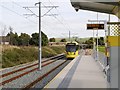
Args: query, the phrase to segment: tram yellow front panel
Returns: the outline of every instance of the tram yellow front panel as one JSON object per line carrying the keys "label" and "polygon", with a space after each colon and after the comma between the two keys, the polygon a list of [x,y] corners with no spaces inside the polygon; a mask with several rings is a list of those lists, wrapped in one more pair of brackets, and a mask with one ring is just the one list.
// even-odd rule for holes
{"label": "tram yellow front panel", "polygon": [[66,58],[76,58],[74,57],[78,56],[78,51],[74,52],[67,52],[66,55],[67,53]]}

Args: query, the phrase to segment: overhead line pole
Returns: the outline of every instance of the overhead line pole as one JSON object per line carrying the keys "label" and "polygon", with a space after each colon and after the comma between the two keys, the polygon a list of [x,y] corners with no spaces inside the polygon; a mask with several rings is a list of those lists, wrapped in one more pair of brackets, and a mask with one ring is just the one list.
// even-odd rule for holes
{"label": "overhead line pole", "polygon": [[[98,57],[98,28],[97,30],[97,51],[96,56],[97,54],[96,60],[100,59]],[[97,23],[98,21],[98,11],[97,13]]]}
{"label": "overhead line pole", "polygon": [[[46,6],[46,8],[49,8],[52,7],[52,9],[49,10],[47,13],[44,14],[43,16],[41,16],[41,2],[35,3],[35,6],[36,6],[37,4],[39,4],[38,8],[39,8],[39,15],[38,16],[34,12],[32,12],[32,10],[29,9],[29,8],[34,8],[34,7],[22,7],[29,10],[29,11],[31,11],[32,14],[31,15],[34,15],[36,16],[39,17],[39,59],[38,59],[38,70],[41,70],[41,60],[42,60],[42,52],[41,51],[42,51],[42,46],[41,45],[42,38],[41,38],[41,17],[45,16],[46,14],[51,11],[50,10],[52,10],[54,7],[58,7],[58,6]],[[53,16],[55,16],[53,15]],[[36,7],[35,7],[36,8]],[[27,14],[26,15],[27,15]],[[30,15],[30,14],[29,14]]]}
{"label": "overhead line pole", "polygon": [[95,60],[95,41],[94,30],[93,31],[93,46],[94,58]]}
{"label": "overhead line pole", "polygon": [[70,40],[70,30],[69,32],[69,42]]}
{"label": "overhead line pole", "polygon": [[[39,59],[38,59],[38,70],[41,70],[41,60],[42,60],[42,52],[41,52],[42,51],[42,48],[41,48],[41,41],[42,41],[42,38],[41,38],[41,17],[45,16],[46,14],[51,11],[49,11],[53,9],[54,7],[57,7],[57,6],[46,6],[46,8],[52,7],[52,9],[49,10],[47,13],[44,14],[43,16],[41,16],[41,2],[35,3],[35,6],[36,6],[37,4],[39,4],[38,8],[39,8],[39,15],[38,16],[34,12],[32,12],[32,10],[29,9],[29,8],[37,8],[37,7],[22,7],[29,10],[29,11],[31,11],[32,14],[31,15],[34,15],[36,16],[39,17]],[[28,14],[25,14],[28,15]],[[30,14],[29,15],[30,15]]]}
{"label": "overhead line pole", "polygon": [[41,55],[42,57],[41,53],[42,55],[41,50],[41,2],[37,2],[39,3],[35,3],[35,5],[39,4],[39,56],[38,65],[38,69],[41,70],[41,59],[42,59]]}

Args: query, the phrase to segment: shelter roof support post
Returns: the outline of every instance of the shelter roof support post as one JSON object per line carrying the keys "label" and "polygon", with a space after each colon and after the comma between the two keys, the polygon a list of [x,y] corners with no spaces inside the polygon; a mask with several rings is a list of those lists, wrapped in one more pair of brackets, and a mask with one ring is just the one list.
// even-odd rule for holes
{"label": "shelter roof support post", "polygon": [[109,30],[110,28],[110,36],[108,36],[108,43],[110,47],[110,57],[109,58],[110,62],[109,66],[110,66],[108,73],[107,71],[108,75],[107,78],[108,76],[110,80],[109,84],[110,82],[110,88],[120,88],[119,84],[120,82],[120,78],[119,80],[120,76],[119,78],[120,74],[119,75],[120,71],[119,68],[120,70],[119,64],[120,66],[120,57],[119,53],[120,49],[120,42],[119,44],[120,40],[120,22],[110,22],[108,23],[110,26]]}

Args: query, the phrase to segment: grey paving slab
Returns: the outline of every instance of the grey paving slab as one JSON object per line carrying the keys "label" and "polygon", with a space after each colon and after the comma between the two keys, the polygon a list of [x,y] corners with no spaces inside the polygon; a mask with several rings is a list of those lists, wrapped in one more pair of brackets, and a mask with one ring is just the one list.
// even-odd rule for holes
{"label": "grey paving slab", "polygon": [[[75,64],[76,61],[79,60],[80,56],[76,57],[74,60],[71,61],[56,77],[49,83],[44,88],[57,88],[60,87],[61,85],[60,85],[63,82],[63,80],[65,80],[65,82],[64,83],[68,82],[68,79],[71,79],[71,75],[70,76],[68,76],[69,71],[70,71],[74,64]],[[63,87],[66,88],[65,85],[68,86],[69,84],[66,85],[66,84],[64,85]],[[67,80],[65,80],[67,78]],[[73,71],[72,71],[73,72]],[[66,76],[67,76],[67,77]],[[69,77],[69,78],[68,78]]]}
{"label": "grey paving slab", "polygon": [[[106,78],[105,78],[103,73],[99,67],[97,63],[93,58],[91,55],[82,55],[82,57],[79,56],[67,65],[53,80],[44,87],[47,88],[107,88],[107,83]],[[71,69],[75,67],[76,67],[75,69]],[[70,72],[75,72],[71,74]],[[77,67],[75,66],[76,64],[77,66]],[[71,71],[72,70],[74,71]]]}
{"label": "grey paving slab", "polygon": [[88,56],[83,55],[75,72],[70,83],[68,88],[107,88],[107,83],[105,77],[104,79],[104,75],[100,69],[97,63],[90,55]]}

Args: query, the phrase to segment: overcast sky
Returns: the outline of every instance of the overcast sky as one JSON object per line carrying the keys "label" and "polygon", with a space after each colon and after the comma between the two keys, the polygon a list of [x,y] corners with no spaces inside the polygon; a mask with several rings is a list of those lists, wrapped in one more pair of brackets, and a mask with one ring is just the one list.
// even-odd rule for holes
{"label": "overcast sky", "polygon": [[[93,20],[97,19],[97,12],[87,11],[83,10],[79,10],[79,12],[76,12],[72,6],[69,0],[40,0],[42,2],[41,6],[42,14],[43,18],[42,16],[42,30],[49,38],[53,37],[58,38],[64,38],[68,37],[69,30],[71,33],[71,37],[75,36],[78,37],[91,37],[93,32],[94,31],[88,30],[90,31],[86,30],[86,25],[88,22],[88,20]],[[24,7],[35,7],[35,2],[36,4],[39,0],[1,0],[0,3],[0,22],[1,32],[5,24],[7,28],[10,26],[13,28],[13,32],[17,32],[20,36],[20,33],[27,33],[30,35],[35,32],[38,32],[38,17],[34,16],[26,16],[23,14],[31,14],[31,12],[30,11],[23,8]],[[108,14],[100,13],[98,13],[98,19],[101,20],[108,20]],[[44,16],[43,15],[50,9],[52,8],[46,8],[46,6],[59,6],[55,9],[54,7],[48,14]],[[37,15],[38,15],[38,8],[31,8],[29,9]],[[115,16],[111,15],[111,21],[118,21],[118,18]],[[99,36],[104,36],[104,31],[99,31]],[[5,32],[6,35],[9,32],[8,28]],[[53,16],[47,16],[49,15],[53,15],[54,14],[58,14]]]}

